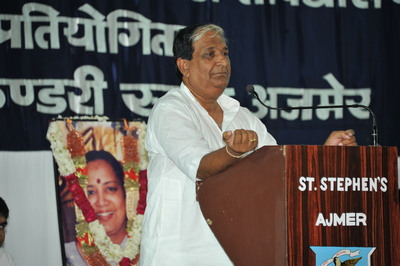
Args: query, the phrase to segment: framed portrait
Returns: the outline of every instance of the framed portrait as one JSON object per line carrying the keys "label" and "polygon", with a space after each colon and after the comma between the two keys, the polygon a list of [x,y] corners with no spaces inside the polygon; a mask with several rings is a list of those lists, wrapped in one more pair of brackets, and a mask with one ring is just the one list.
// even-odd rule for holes
{"label": "framed portrait", "polygon": [[50,122],[47,137],[50,142],[56,164],[55,177],[57,181],[59,215],[64,265],[136,265],[139,260],[139,256],[142,220],[146,205],[147,183],[147,169],[148,159],[144,144],[146,125],[144,121],[110,120],[106,118],[98,117],[94,118],[59,118]]}

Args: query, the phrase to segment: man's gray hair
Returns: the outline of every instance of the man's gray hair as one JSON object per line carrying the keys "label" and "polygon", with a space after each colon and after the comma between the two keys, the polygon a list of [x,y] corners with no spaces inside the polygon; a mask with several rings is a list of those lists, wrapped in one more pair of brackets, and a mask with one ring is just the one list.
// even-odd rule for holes
{"label": "man's gray hair", "polygon": [[220,27],[216,25],[212,24],[203,24],[199,25],[192,25],[187,27],[180,30],[175,37],[173,47],[173,51],[175,63],[176,73],[179,80],[182,80],[183,76],[178,67],[177,64],[178,57],[187,60],[192,60],[193,56],[194,48],[194,43],[198,41],[203,37],[209,32],[215,32],[210,37],[212,38],[218,35],[224,40],[225,44],[227,44],[227,38],[225,37],[224,30]]}
{"label": "man's gray hair", "polygon": [[223,39],[226,44],[227,42],[227,40],[225,36],[224,30],[220,27],[214,24],[204,24],[206,25],[199,26],[195,31],[191,37],[191,40],[193,44],[199,40],[207,33],[211,31],[212,31],[216,33],[209,37],[211,38],[217,36],[215,35],[220,35]]}

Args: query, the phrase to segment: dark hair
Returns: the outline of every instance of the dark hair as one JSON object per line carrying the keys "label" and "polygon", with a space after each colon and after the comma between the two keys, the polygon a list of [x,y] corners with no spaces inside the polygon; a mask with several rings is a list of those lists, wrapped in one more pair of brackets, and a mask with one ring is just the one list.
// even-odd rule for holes
{"label": "dark hair", "polygon": [[180,58],[188,60],[192,60],[193,56],[194,48],[193,44],[204,36],[207,32],[212,31],[216,33],[212,37],[219,34],[224,40],[227,44],[227,40],[225,36],[222,28],[216,25],[212,24],[198,24],[196,25],[192,25],[185,28],[179,30],[174,40],[173,47],[173,52],[174,56],[176,73],[179,80],[182,80],[183,76],[179,69],[177,65],[177,59]]}
{"label": "dark hair", "polygon": [[9,214],[9,210],[7,205],[4,200],[0,197],[0,216],[2,216],[6,219],[8,219]]}
{"label": "dark hair", "polygon": [[88,163],[92,161],[99,160],[103,160],[107,162],[111,166],[119,181],[122,187],[124,188],[123,183],[124,185],[124,174],[122,166],[116,159],[112,154],[106,151],[102,150],[96,151],[98,150],[94,150],[86,153],[85,158],[86,156],[86,162]]}

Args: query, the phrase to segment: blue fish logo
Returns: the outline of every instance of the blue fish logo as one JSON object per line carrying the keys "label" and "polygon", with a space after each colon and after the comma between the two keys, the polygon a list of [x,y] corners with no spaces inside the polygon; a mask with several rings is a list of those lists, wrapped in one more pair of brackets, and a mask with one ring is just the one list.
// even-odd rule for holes
{"label": "blue fish logo", "polygon": [[322,246],[311,246],[311,248],[316,255],[316,266],[337,266],[346,265],[367,266],[371,266],[371,261],[370,257],[377,247],[344,247]]}

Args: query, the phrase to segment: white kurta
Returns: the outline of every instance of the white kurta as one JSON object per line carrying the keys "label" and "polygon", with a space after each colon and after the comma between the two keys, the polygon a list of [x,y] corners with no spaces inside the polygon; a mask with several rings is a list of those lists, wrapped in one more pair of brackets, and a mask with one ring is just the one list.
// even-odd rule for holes
{"label": "white kurta", "polygon": [[267,131],[263,123],[245,108],[239,106],[237,101],[225,95],[221,95],[218,101],[224,112],[224,118],[221,130],[207,112],[196,100],[186,86],[182,84],[180,88],[172,89],[157,102],[153,108],[148,121],[146,137],[146,148],[149,153],[147,206],[144,217],[140,264],[145,266],[154,265],[172,265],[176,266],[199,265],[216,265],[220,266],[232,264],[213,234],[202,214],[196,198],[196,174],[200,161],[204,155],[225,146],[221,136],[224,131],[240,129],[251,129],[258,133],[259,141],[259,147],[266,145],[275,145],[276,141]]}
{"label": "white kurta", "polygon": [[0,265],[3,266],[14,266],[16,265],[14,259],[10,253],[6,250],[5,249],[0,247]]}

